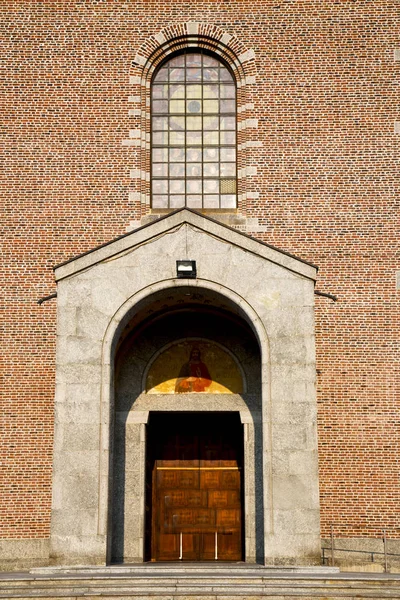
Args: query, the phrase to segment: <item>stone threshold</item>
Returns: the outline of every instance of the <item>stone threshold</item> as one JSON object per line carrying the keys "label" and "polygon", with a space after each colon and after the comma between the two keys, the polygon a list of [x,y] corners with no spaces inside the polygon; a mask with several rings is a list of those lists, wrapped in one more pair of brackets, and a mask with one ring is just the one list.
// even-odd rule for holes
{"label": "stone threshold", "polygon": [[331,576],[340,573],[339,567],[317,566],[282,566],[251,564],[239,562],[235,563],[210,562],[198,563],[167,562],[159,563],[151,563],[129,564],[125,563],[105,566],[99,565],[82,565],[60,566],[38,567],[30,569],[29,574],[34,575],[43,575],[47,576],[58,575],[97,575],[118,576],[123,575],[142,576],[163,575],[167,576],[178,575],[208,575],[213,577],[228,576],[239,577],[248,576],[261,577],[265,576],[290,574]]}

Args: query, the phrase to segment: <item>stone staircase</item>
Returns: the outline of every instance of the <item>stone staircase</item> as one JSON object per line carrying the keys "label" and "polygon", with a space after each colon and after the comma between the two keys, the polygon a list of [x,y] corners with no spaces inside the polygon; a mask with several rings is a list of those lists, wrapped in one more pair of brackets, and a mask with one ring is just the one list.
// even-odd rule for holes
{"label": "stone staircase", "polygon": [[400,575],[364,573],[341,573],[336,569],[324,567],[264,567],[256,565],[232,564],[206,564],[198,565],[169,563],[161,565],[152,563],[143,565],[100,567],[39,568],[26,572],[0,573],[0,598],[20,598],[73,599],[82,598],[91,599],[100,596],[105,599],[160,600],[231,600],[258,600],[262,598],[273,600],[293,600],[297,598],[307,599],[332,600],[400,598]]}

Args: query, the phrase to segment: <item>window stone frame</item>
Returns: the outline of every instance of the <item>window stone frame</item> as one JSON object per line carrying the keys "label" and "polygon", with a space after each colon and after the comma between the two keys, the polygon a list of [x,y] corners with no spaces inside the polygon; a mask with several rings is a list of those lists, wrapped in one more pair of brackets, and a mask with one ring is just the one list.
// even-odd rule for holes
{"label": "window stone frame", "polygon": [[251,161],[251,149],[262,144],[257,138],[258,121],[254,117],[254,102],[256,91],[256,63],[254,50],[246,48],[236,37],[213,25],[205,23],[189,22],[167,27],[147,40],[137,52],[133,61],[130,73],[129,117],[130,121],[129,138],[121,142],[131,150],[129,163],[130,171],[129,199],[138,207],[133,215],[132,228],[145,223],[166,212],[151,208],[151,85],[155,70],[170,57],[187,49],[193,50],[198,49],[207,51],[226,64],[231,71],[236,82],[237,88],[237,208],[220,212],[229,214],[220,216],[220,220],[241,230],[246,231],[246,220],[252,218],[247,202],[259,198],[255,178],[257,171]]}

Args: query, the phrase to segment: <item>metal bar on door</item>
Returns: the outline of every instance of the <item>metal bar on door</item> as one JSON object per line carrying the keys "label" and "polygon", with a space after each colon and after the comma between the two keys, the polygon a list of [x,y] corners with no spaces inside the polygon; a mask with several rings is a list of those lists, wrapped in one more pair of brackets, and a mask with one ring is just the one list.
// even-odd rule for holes
{"label": "metal bar on door", "polygon": [[217,530],[215,533],[215,560],[218,560],[218,539],[217,535],[218,537]]}
{"label": "metal bar on door", "polygon": [[183,535],[182,532],[180,532],[179,537],[179,560],[182,560],[183,558],[183,546],[182,539]]}

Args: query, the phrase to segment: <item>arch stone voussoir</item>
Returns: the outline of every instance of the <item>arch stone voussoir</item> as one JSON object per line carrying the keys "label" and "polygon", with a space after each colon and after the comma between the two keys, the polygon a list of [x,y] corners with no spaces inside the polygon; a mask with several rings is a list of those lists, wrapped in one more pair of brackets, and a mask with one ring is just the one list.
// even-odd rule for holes
{"label": "arch stone voussoir", "polygon": [[197,47],[209,50],[218,55],[232,68],[239,84],[244,85],[250,76],[254,78],[256,73],[255,62],[255,53],[253,49],[246,48],[238,38],[226,32],[219,27],[206,23],[190,21],[186,23],[180,23],[168,26],[155,35],[150,37],[138,50],[133,61],[133,67],[137,66],[142,69],[142,75],[145,80],[149,78],[160,63],[172,53],[190,47]]}

